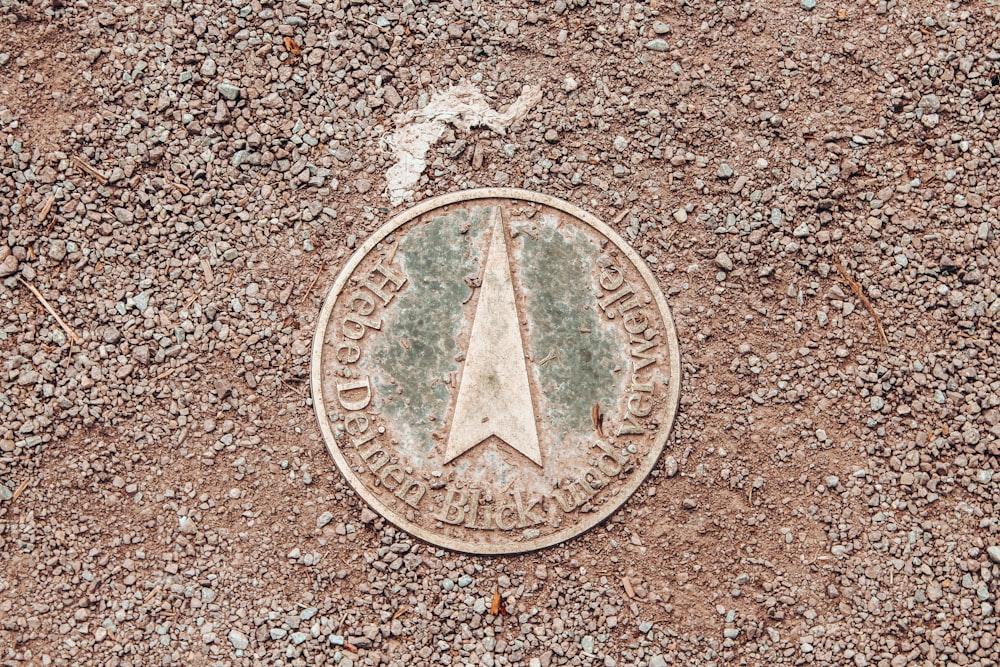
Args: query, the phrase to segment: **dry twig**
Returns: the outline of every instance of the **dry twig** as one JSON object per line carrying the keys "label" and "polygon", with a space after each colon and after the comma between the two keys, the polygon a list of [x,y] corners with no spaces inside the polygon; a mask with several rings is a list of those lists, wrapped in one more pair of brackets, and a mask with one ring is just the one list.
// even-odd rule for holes
{"label": "dry twig", "polygon": [[37,289],[18,275],[18,281],[28,288],[45,309],[52,315],[74,343],[79,344],[82,342],[82,338],[71,329],[59,315],[47,300],[41,294]]}
{"label": "dry twig", "polygon": [[564,16],[550,23],[545,24],[524,33],[524,37],[532,37],[544,31],[547,32],[558,26],[560,24],[567,21],[567,17]]}
{"label": "dry twig", "polygon": [[303,303],[308,297],[319,278],[322,274],[325,268],[325,260],[323,260],[319,270],[308,287],[306,291],[300,299],[299,304]]}
{"label": "dry twig", "polygon": [[178,367],[173,367],[161,373],[154,378],[154,381],[158,381],[166,378],[175,373]]}
{"label": "dry twig", "polygon": [[280,380],[283,385],[293,393],[298,396],[302,397],[303,395],[299,389],[295,387],[283,378]]}
{"label": "dry twig", "polygon": [[675,229],[668,234],[667,234],[665,238],[656,238],[657,243],[665,250],[670,251],[672,238],[677,234],[677,230]]}
{"label": "dry twig", "polygon": [[614,219],[611,226],[613,227],[620,223],[622,220],[632,212],[632,208],[626,208],[619,213]]}
{"label": "dry twig", "polygon": [[603,427],[603,415],[600,409],[600,405],[595,403],[592,409],[592,417],[594,426],[599,438],[604,438]]}
{"label": "dry twig", "polygon": [[861,285],[848,274],[846,269],[840,261],[838,256],[834,254],[834,265],[844,282],[848,285],[852,292],[861,302],[864,307],[872,317],[875,322],[882,350],[884,351],[888,348],[889,344],[881,319],[875,310],[872,304],[863,291]]}
{"label": "dry twig", "polygon": [[18,487],[13,494],[10,500],[10,504],[11,503],[15,502],[28,486],[30,479],[25,479]]}
{"label": "dry twig", "polygon": [[152,589],[150,591],[145,597],[143,601],[144,604],[150,600],[153,597],[162,589],[162,585],[158,584]]}
{"label": "dry twig", "polygon": [[558,352],[552,352],[548,354],[548,355],[538,362],[538,366],[542,366],[558,357]]}
{"label": "dry twig", "polygon": [[82,159],[75,156],[72,159],[78,168],[90,175],[97,180],[103,185],[107,185],[108,181],[107,177],[106,177]]}
{"label": "dry twig", "polygon": [[398,241],[391,246],[386,254],[385,259],[385,264],[390,264],[392,263],[399,246],[399,242]]}
{"label": "dry twig", "polygon": [[51,193],[45,202],[39,215],[39,223],[44,222],[47,217],[48,216],[55,201],[55,194]]}

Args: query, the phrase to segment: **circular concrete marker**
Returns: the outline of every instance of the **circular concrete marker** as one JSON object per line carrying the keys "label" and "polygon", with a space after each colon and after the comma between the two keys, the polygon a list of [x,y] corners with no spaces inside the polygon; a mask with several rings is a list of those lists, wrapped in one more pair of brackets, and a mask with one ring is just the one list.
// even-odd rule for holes
{"label": "circular concrete marker", "polygon": [[627,500],[654,467],[670,431],[678,404],[680,362],[676,332],[665,300],[646,264],[607,225],[567,202],[542,194],[512,189],[480,189],[428,199],[389,221],[367,240],[341,271],[324,303],[313,345],[311,391],[325,441],[343,475],[373,509],[401,528],[436,545],[471,553],[496,554],[523,552],[559,543],[596,525]]}

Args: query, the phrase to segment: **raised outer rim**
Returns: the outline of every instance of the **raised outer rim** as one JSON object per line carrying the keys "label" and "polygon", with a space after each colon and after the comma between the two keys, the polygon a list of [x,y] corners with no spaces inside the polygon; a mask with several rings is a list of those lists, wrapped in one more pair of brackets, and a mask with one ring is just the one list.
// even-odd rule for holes
{"label": "raised outer rim", "polygon": [[[634,493],[654,468],[672,428],[678,406],[681,375],[679,348],[675,326],[665,299],[654,276],[639,255],[611,228],[593,215],[568,202],[549,195],[516,188],[479,188],[451,193],[430,198],[395,216],[373,233],[355,252],[341,270],[326,297],[317,322],[311,357],[311,387],[314,408],[324,440],[339,469],[355,492],[363,498],[373,510],[403,530],[434,545],[468,553],[488,555],[510,555],[532,551],[560,543],[587,531],[619,509]],[[392,232],[413,219],[442,206],[480,199],[511,199],[528,201],[558,209],[585,222],[609,239],[635,266],[649,288],[660,312],[669,349],[669,381],[666,404],[670,410],[667,421],[661,428],[643,463],[644,473],[633,477],[615,497],[616,502],[605,503],[601,508],[574,525],[536,539],[495,546],[451,538],[434,533],[414,524],[381,503],[354,472],[338,446],[329,423],[321,385],[321,366],[323,346],[327,325],[338,296],[355,269],[373,248]]]}

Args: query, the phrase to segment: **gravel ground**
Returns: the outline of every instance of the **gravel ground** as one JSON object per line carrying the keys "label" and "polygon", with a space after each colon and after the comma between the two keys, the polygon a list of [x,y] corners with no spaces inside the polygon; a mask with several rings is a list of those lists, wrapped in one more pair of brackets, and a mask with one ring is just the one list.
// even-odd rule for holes
{"label": "gravel ground", "polygon": [[[774,1],[736,3],[557,1],[550,3],[404,0],[400,3],[234,0],[210,5],[176,0],[119,5],[105,0],[0,1],[0,664],[6,665],[721,665],[725,664],[996,665],[1000,552],[1000,256],[999,252],[1000,8],[994,2]],[[395,211],[383,191],[393,156],[385,141],[405,114],[464,79],[501,110],[530,83],[542,86],[542,101],[506,131],[448,129],[433,148],[414,199],[474,186],[519,186],[563,197],[606,219],[647,259],[668,295],[680,332],[684,373],[680,416],[660,467],[625,507],[585,536],[542,552],[511,558],[471,558],[419,543],[372,515],[346,486],[322,445],[307,392],[309,343],[322,297],[347,253]],[[495,590],[502,598],[501,614],[489,614]]]}

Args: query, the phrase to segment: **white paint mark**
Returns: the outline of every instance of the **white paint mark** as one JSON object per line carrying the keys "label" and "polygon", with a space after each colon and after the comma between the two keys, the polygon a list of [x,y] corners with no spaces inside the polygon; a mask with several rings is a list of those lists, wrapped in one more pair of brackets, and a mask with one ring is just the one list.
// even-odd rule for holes
{"label": "white paint mark", "polygon": [[386,144],[394,152],[396,163],[387,171],[387,193],[393,206],[398,205],[413,193],[413,188],[426,167],[426,156],[431,146],[439,140],[449,124],[465,132],[476,127],[487,127],[502,136],[511,124],[523,117],[541,101],[541,87],[526,84],[521,94],[505,111],[499,112],[492,109],[484,95],[470,83],[463,81],[445,91],[435,93],[426,106],[406,113],[402,125],[386,139]]}

